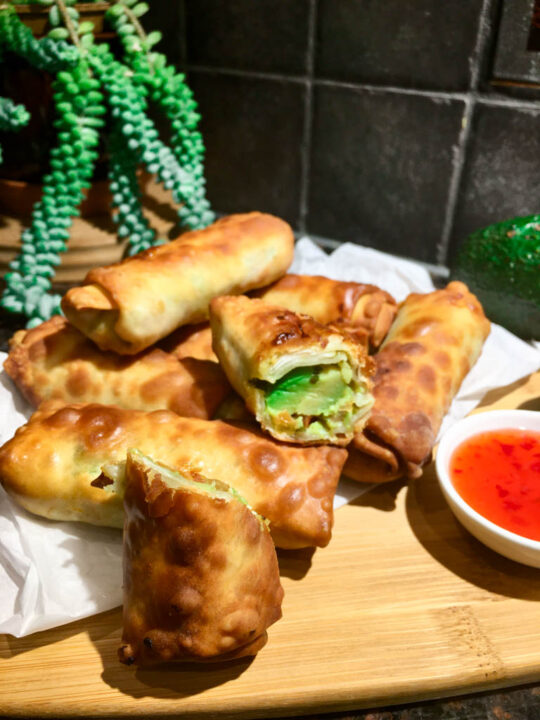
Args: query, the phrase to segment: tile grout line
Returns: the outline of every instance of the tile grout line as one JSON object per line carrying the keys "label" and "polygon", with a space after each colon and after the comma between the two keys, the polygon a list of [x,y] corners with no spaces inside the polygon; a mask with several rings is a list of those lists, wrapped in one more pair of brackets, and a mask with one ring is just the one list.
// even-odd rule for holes
{"label": "tile grout line", "polygon": [[465,106],[462,118],[462,127],[458,137],[457,146],[453,148],[454,159],[448,192],[441,237],[436,249],[436,257],[437,263],[444,265],[448,262],[448,252],[451,234],[454,226],[455,216],[465,163],[466,151],[468,147],[475,104],[474,93],[470,94],[465,100]]}
{"label": "tile grout line", "polygon": [[308,31],[306,55],[306,67],[305,92],[303,136],[301,150],[301,179],[299,201],[298,232],[302,233],[306,232],[306,224],[309,208],[309,198],[311,163],[312,137],[313,113],[313,85],[315,54],[315,40],[317,13],[317,0],[310,0],[308,23]]}
{"label": "tile grout line", "polygon": [[333,87],[355,91],[363,91],[375,93],[389,93],[429,98],[437,100],[459,100],[466,102],[473,94],[478,103],[496,107],[507,107],[517,109],[528,109],[540,111],[540,101],[527,99],[519,99],[507,97],[494,97],[478,91],[474,92],[429,90],[391,86],[363,84],[337,80],[295,75],[286,75],[229,68],[222,68],[204,65],[188,64],[185,67],[187,71],[218,75],[235,76],[242,78],[305,84],[310,83],[315,86]]}
{"label": "tile grout line", "polygon": [[477,41],[471,57],[471,70],[470,91],[465,98],[465,107],[462,119],[462,126],[459,136],[453,164],[454,165],[450,181],[441,238],[436,250],[437,263],[447,266],[450,241],[455,222],[455,218],[470,139],[475,108],[479,97],[478,91],[483,57],[489,38],[489,15],[492,5],[492,0],[484,0],[479,19]]}

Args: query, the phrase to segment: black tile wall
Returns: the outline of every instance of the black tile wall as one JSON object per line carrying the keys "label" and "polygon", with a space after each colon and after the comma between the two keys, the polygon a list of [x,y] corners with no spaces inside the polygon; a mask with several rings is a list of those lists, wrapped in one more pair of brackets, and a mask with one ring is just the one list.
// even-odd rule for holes
{"label": "black tile wall", "polygon": [[496,78],[515,81],[540,82],[540,52],[528,50],[528,43],[531,27],[531,18],[535,0],[506,0],[503,4],[498,34],[496,54],[493,73]]}
{"label": "black tile wall", "polygon": [[238,0],[186,0],[187,42],[187,62],[204,65],[258,71],[300,74],[306,72],[308,30],[310,6],[309,0]]}
{"label": "black tile wall", "polygon": [[420,88],[450,90],[465,90],[469,87],[472,59],[475,50],[482,0],[455,0],[448,2],[428,0],[319,0],[316,64],[317,75],[322,77],[373,84],[381,84]]}
{"label": "black tile wall", "polygon": [[435,100],[429,97],[327,86],[315,89],[312,162],[307,231],[318,235],[373,245],[384,251],[411,256],[432,263],[437,261],[436,248],[441,235],[452,172],[452,148],[458,140],[464,108],[462,100]]}
{"label": "black tile wall", "polygon": [[[202,115],[202,129],[207,147],[206,170],[210,200],[218,213],[259,209],[282,215],[299,231],[339,240],[350,240],[435,264],[448,264],[449,256],[467,233],[490,222],[540,210],[540,172],[536,172],[540,131],[540,85],[512,84],[516,60],[528,59],[523,48],[534,0],[287,0],[152,0],[152,15],[165,31],[164,44],[187,69]],[[539,60],[531,55],[529,68]]]}
{"label": "black tile wall", "polygon": [[189,80],[202,115],[201,129],[207,150],[206,171],[208,196],[214,207],[223,212],[241,212],[256,209],[279,215],[296,226],[299,221],[299,200],[301,185],[301,153],[305,106],[305,87],[303,83],[280,80],[215,75],[204,72],[191,72]]}
{"label": "black tile wall", "polygon": [[156,50],[166,54],[171,63],[181,67],[185,61],[185,41],[186,37],[184,17],[184,0],[176,0],[172,3],[167,0],[153,0],[148,3],[149,7],[148,13],[144,15],[142,22],[146,31],[160,30],[163,36],[162,41],[156,46]]}
{"label": "black tile wall", "polygon": [[472,133],[457,206],[451,249],[452,254],[460,243],[470,232],[494,222],[516,216],[540,213],[540,166],[538,160],[540,156],[540,104],[523,107],[491,106],[479,101],[475,110]]}

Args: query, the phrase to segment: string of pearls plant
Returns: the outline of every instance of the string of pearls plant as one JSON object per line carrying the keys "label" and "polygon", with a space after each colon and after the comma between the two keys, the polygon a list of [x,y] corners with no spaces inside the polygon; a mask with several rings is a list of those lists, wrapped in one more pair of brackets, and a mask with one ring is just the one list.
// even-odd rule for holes
{"label": "string of pearls plant", "polygon": [[[108,173],[118,237],[128,239],[128,253],[132,254],[166,241],[156,235],[143,213],[137,171],[140,166],[146,168],[172,193],[182,227],[193,229],[205,227],[215,219],[206,198],[203,161],[204,145],[197,127],[200,119],[195,102],[182,74],[169,65],[165,56],[152,49],[162,36],[157,32],[146,33],[139,19],[149,10],[147,3],[134,0],[118,0],[106,11],[106,18],[121,40],[122,57],[116,58],[107,42],[95,42],[92,22],[81,22],[74,0],[39,0],[39,4],[48,6],[51,30],[45,38],[37,39],[21,21],[12,4],[0,4],[0,61],[6,51],[22,56],[33,66],[52,74],[57,144],[50,152],[50,170],[42,178],[42,198],[34,205],[30,227],[22,233],[20,253],[10,264],[0,305],[11,312],[25,313],[30,328],[60,311],[60,296],[51,292],[52,280],[62,252],[66,251],[72,219],[79,215],[84,193],[90,186],[97,159],[99,139],[105,135],[109,157]],[[25,108],[3,97],[0,101],[0,129],[15,130],[29,120]],[[163,113],[170,125],[170,143],[165,145],[148,113],[149,101]]]}

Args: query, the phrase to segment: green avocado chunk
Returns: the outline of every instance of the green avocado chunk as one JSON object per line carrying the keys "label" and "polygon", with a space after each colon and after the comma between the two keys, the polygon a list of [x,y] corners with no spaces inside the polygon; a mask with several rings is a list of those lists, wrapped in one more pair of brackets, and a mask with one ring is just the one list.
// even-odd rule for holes
{"label": "green avocado chunk", "polygon": [[351,399],[353,394],[352,390],[345,381],[339,367],[335,366],[295,368],[277,381],[266,394],[266,405],[270,412],[288,411],[292,414],[309,416],[318,415],[325,415],[335,411],[336,405]]}
{"label": "green avocado chunk", "polygon": [[497,223],[469,235],[458,250],[451,265],[450,279],[463,281],[480,301],[488,318],[525,339],[540,338],[540,214]]}

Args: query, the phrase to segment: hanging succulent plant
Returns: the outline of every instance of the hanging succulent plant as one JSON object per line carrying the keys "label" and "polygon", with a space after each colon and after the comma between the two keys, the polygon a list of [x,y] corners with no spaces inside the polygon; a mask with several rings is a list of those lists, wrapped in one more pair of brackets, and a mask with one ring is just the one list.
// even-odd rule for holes
{"label": "hanging succulent plant", "polygon": [[[15,131],[27,124],[30,117],[24,106],[15,104],[8,98],[4,98],[0,97],[0,130],[7,131]],[[0,146],[0,163],[2,160],[2,150]]]}
{"label": "hanging succulent plant", "polygon": [[[42,199],[34,205],[31,224],[22,234],[20,254],[10,264],[0,305],[9,311],[26,314],[30,328],[60,311],[60,296],[50,292],[60,253],[66,250],[71,224],[90,185],[97,159],[100,138],[106,138],[109,156],[109,179],[118,237],[128,239],[128,252],[132,254],[166,241],[156,235],[143,213],[137,171],[142,166],[153,174],[172,193],[181,225],[194,230],[212,222],[214,217],[206,198],[203,163],[204,145],[197,128],[199,119],[192,93],[185,83],[185,77],[168,64],[165,56],[152,50],[162,37],[157,31],[146,34],[139,19],[149,10],[147,4],[136,0],[119,0],[109,7],[105,16],[121,41],[124,55],[117,59],[107,43],[95,41],[92,22],[81,22],[74,0],[40,0],[40,4],[49,6],[50,33],[38,40],[21,21],[11,4],[0,5],[0,61],[3,50],[17,54],[39,69],[52,73],[57,145],[50,151],[50,171],[42,178]],[[29,119],[26,109],[0,99],[0,129],[16,129]],[[163,143],[148,112],[148,100],[160,108],[170,123],[170,145]]]}

